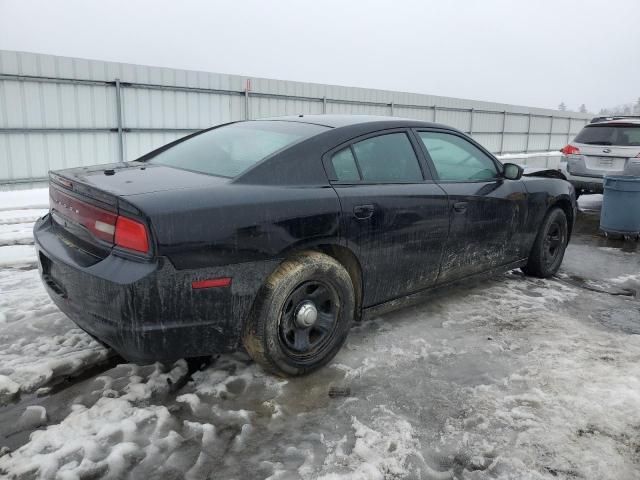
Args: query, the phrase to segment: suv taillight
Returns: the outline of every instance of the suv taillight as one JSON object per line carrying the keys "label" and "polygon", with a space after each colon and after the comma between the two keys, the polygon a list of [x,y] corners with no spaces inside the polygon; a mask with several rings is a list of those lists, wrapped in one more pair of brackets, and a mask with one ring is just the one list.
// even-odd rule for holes
{"label": "suv taillight", "polygon": [[560,150],[561,153],[565,155],[570,155],[579,154],[580,152],[579,148],[569,144],[564,147]]}

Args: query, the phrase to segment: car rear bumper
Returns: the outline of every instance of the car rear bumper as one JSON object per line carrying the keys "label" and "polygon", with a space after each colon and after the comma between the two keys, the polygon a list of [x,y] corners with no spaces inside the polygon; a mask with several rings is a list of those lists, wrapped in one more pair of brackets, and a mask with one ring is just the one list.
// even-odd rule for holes
{"label": "car rear bumper", "polygon": [[[227,266],[193,270],[176,270],[167,258],[161,257],[147,262],[124,258],[113,253],[94,264],[85,266],[78,263],[74,257],[73,247],[57,235],[49,217],[45,216],[34,225],[34,237],[39,259],[39,268],[46,290],[59,308],[81,328],[109,346],[129,361],[140,362],[165,361],[230,351],[238,347],[242,325],[248,314],[256,294],[266,277],[274,267],[268,262],[250,262]],[[231,286],[219,288],[192,289],[192,281],[220,277],[232,277]]]}
{"label": "car rear bumper", "polygon": [[578,193],[582,192],[595,193],[603,193],[603,175],[585,176],[577,175],[570,173],[567,167],[568,166],[566,160],[561,160],[560,165],[560,171],[564,174],[566,178],[574,187]]}
{"label": "car rear bumper", "polygon": [[621,163],[618,169],[597,169],[588,167],[585,156],[581,155],[569,155],[567,158],[562,160],[561,163],[566,171],[568,178],[571,177],[576,180],[587,184],[601,184],[605,176],[617,175],[640,176],[640,158],[628,158]]}

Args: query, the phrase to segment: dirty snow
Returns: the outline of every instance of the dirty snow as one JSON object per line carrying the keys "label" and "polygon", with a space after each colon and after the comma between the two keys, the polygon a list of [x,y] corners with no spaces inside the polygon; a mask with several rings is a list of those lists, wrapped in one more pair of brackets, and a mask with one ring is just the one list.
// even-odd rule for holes
{"label": "dirty snow", "polygon": [[[341,479],[564,478],[637,479],[640,475],[640,310],[637,297],[594,292],[581,286],[604,285],[640,290],[640,259],[634,248],[599,238],[593,233],[576,235],[558,279],[530,279],[515,271],[478,285],[468,285],[442,292],[417,307],[402,310],[354,327],[343,350],[329,366],[307,377],[287,380],[268,375],[241,353],[221,356],[209,363],[138,366],[115,362],[84,378],[72,377],[104,364],[108,352],[71,323],[47,298],[34,266],[0,268],[0,400],[9,403],[0,413],[0,475],[16,478],[198,478]],[[327,393],[334,388],[348,393],[332,399]]]}

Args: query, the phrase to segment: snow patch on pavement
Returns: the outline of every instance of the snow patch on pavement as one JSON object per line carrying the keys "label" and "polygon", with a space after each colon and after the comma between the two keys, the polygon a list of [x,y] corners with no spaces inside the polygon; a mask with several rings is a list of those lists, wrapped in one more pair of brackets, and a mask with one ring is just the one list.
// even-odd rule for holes
{"label": "snow patch on pavement", "polygon": [[6,210],[1,210],[0,206],[0,225],[3,225],[19,223],[32,223],[41,217],[48,213],[48,209],[28,209]]}
{"label": "snow patch on pavement", "polygon": [[[32,392],[53,380],[62,377],[75,374],[95,364],[107,359],[109,352],[81,330],[53,305],[40,281],[38,270],[0,270],[0,361],[0,375],[10,378],[12,382],[18,384],[22,393]],[[27,247],[33,256],[33,247]],[[2,247],[1,250],[11,247]]]}
{"label": "snow patch on pavement", "polygon": [[12,224],[0,224],[0,246],[20,244],[25,245],[33,244],[33,223],[14,223]]}
{"label": "snow patch on pavement", "polygon": [[36,251],[33,245],[6,245],[4,246],[0,246],[0,268],[7,267],[22,267],[35,266],[37,263]]}
{"label": "snow patch on pavement", "polygon": [[37,189],[31,189],[4,191],[0,191],[0,210],[7,210],[21,208],[48,208],[49,204],[49,188],[39,188]]}
{"label": "snow patch on pavement", "polygon": [[324,461],[324,469],[338,471],[323,474],[317,477],[320,480],[383,480],[389,478],[404,478],[409,472],[406,465],[410,456],[422,457],[419,453],[420,444],[415,435],[413,426],[408,422],[383,406],[379,406],[373,410],[374,419],[371,426],[367,426],[354,416],[351,421],[355,441],[352,447],[346,435],[336,442],[327,442],[328,454]]}

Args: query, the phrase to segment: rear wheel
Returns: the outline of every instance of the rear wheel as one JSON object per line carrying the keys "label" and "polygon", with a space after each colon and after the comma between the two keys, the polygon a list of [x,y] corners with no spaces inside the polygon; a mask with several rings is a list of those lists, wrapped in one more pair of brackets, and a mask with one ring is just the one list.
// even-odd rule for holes
{"label": "rear wheel", "polygon": [[531,252],[526,266],[522,268],[525,274],[542,278],[546,278],[555,274],[558,270],[562,262],[568,240],[568,224],[566,215],[562,209],[558,207],[554,207],[547,214],[538,233]]}
{"label": "rear wheel", "polygon": [[257,299],[243,332],[244,347],[254,360],[273,373],[286,376],[294,376],[306,374],[328,363],[337,353],[345,341],[355,313],[355,299],[353,286],[348,271],[333,258],[318,252],[306,252],[283,262],[275,273],[271,275]]}

